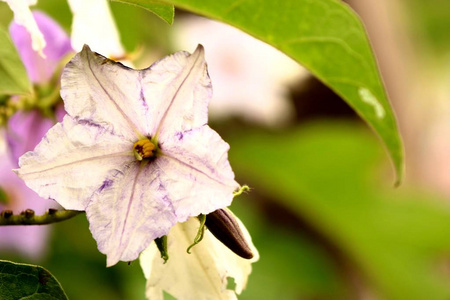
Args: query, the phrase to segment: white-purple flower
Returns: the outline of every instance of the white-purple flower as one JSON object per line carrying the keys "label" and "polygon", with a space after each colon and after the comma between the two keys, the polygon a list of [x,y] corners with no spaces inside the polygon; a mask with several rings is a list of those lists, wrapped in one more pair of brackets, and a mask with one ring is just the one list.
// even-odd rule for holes
{"label": "white-purple flower", "polygon": [[98,244],[99,250],[107,255],[107,265],[111,266],[120,261],[132,261],[156,238],[168,234],[170,228],[178,222],[184,222],[190,217],[208,213],[231,204],[233,191],[239,187],[227,159],[228,145],[207,124],[207,109],[211,94],[211,84],[207,73],[203,47],[199,46],[193,54],[178,52],[157,62],[147,69],[133,70],[93,52],[86,46],[68,64],[63,72],[61,83],[61,93],[68,115],[50,130],[33,152],[29,152],[21,157],[17,174],[42,197],[54,199],[67,209],[86,210],[92,233]]}

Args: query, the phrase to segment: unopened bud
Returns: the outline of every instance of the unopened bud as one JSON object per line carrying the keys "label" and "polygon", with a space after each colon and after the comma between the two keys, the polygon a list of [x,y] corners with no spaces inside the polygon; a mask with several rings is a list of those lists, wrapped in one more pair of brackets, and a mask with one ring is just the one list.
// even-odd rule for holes
{"label": "unopened bud", "polygon": [[236,254],[242,257],[242,258],[249,259],[253,258],[253,254],[237,222],[232,214],[228,210],[224,209],[219,209],[207,215],[205,225],[215,237]]}
{"label": "unopened bud", "polygon": [[3,210],[1,214],[2,216],[2,217],[6,218],[10,218],[13,214],[13,211],[9,210],[4,210],[4,212]]}
{"label": "unopened bud", "polygon": [[24,215],[26,218],[30,218],[34,217],[35,214],[34,210],[28,209],[27,209],[20,214]]}

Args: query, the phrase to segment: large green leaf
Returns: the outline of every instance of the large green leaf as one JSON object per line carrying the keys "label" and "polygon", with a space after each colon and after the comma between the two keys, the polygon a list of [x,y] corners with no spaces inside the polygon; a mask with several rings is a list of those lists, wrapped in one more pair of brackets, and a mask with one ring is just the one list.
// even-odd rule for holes
{"label": "large green leaf", "polygon": [[43,299],[54,300],[68,300],[58,281],[45,269],[39,266],[25,264],[15,263],[8,261],[0,260],[0,299],[5,300],[15,300],[20,299],[39,300]]}
{"label": "large green leaf", "polygon": [[174,14],[174,6],[170,4],[162,3],[161,1],[147,0],[113,0],[113,1],[125,3],[135,5],[143,8],[148,10],[152,12],[165,21],[169,24],[173,24]]}
{"label": "large green leaf", "polygon": [[[277,48],[303,65],[344,99],[366,121],[370,124],[383,140],[392,158],[397,174],[397,181],[401,180],[403,172],[403,150],[395,119],[383,86],[372,50],[364,28],[358,16],[343,2],[335,0],[287,0],[283,1],[239,0],[166,0],[164,1],[189,11],[230,24]],[[145,1],[135,0],[141,3]]]}
{"label": "large green leaf", "polygon": [[8,95],[25,94],[31,92],[31,82],[30,82],[25,69],[17,52],[9,36],[9,33],[4,28],[0,26],[0,95]]}
{"label": "large green leaf", "polygon": [[318,124],[288,133],[270,134],[243,132],[240,138],[229,139],[232,149],[230,156],[233,167],[238,176],[244,177],[247,183],[261,194],[277,199],[294,213],[299,215],[326,236],[356,264],[381,295],[380,299],[450,299],[450,288],[441,269],[445,263],[445,253],[450,253],[450,210],[443,204],[413,190],[409,190],[405,187],[401,190],[383,189],[384,173],[381,149],[373,138],[355,124],[334,123]]}

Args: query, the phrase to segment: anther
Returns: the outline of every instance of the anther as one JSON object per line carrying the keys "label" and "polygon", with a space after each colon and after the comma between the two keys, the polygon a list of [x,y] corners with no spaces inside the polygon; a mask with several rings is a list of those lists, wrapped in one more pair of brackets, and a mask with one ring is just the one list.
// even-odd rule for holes
{"label": "anther", "polygon": [[138,161],[141,161],[146,158],[150,158],[154,156],[154,151],[157,147],[148,139],[143,139],[136,142],[133,147],[133,152],[135,156]]}

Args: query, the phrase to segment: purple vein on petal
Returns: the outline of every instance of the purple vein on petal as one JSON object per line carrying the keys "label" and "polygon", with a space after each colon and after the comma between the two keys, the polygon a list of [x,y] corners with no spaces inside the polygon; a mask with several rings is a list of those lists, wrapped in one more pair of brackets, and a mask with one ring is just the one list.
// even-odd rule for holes
{"label": "purple vein on petal", "polygon": [[[165,157],[173,160],[182,165],[199,173],[220,184],[224,186],[228,186],[232,187],[232,185],[225,184],[217,179],[204,172],[181,160],[177,158],[166,154],[161,154]],[[161,166],[160,168],[162,169]]]}
{"label": "purple vein on petal", "polygon": [[[184,85],[184,84],[189,77],[192,72],[198,61],[202,55],[197,55],[197,56],[191,67],[174,94],[171,100],[158,125],[155,135],[157,137],[166,117],[172,106],[179,92]],[[193,53],[195,54],[197,50]]]}
{"label": "purple vein on petal", "polygon": [[134,123],[135,122],[132,122],[121,108],[106,89],[105,88],[100,81],[93,70],[91,64],[91,62],[88,58],[88,65],[91,72],[93,76],[94,77],[101,88],[105,93],[118,111],[120,112],[123,117],[128,123],[135,133],[140,137],[142,136],[142,135]]}
{"label": "purple vein on petal", "polygon": [[[91,161],[99,159],[115,157],[122,156],[129,156],[133,158],[134,158],[134,156],[132,152],[128,151],[124,152],[119,152],[115,153],[107,154],[91,157],[84,159],[74,161],[59,165],[45,169],[39,170],[40,171],[26,172],[20,172],[20,175],[28,175],[35,174],[52,170],[59,168],[64,167],[75,164],[80,163]],[[20,170],[22,169],[18,169],[16,170]]]}

